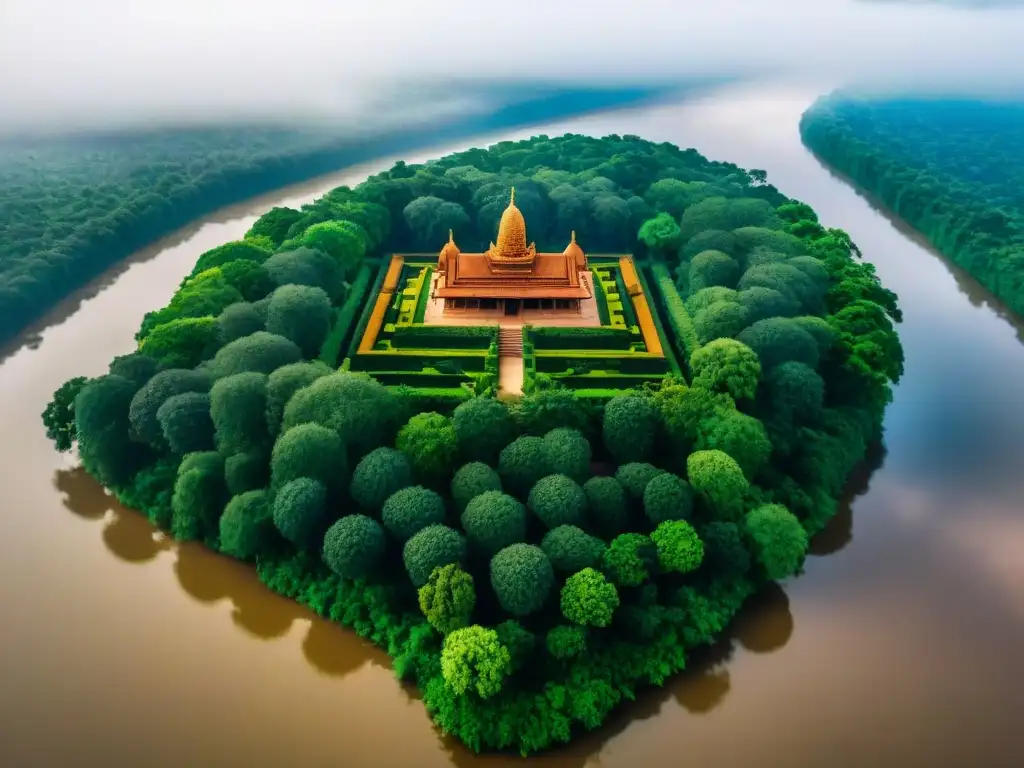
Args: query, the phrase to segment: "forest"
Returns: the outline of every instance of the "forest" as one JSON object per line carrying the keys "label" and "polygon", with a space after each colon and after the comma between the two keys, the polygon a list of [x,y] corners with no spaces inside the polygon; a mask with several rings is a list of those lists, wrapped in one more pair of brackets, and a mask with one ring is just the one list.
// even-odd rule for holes
{"label": "forest", "polygon": [[[226,555],[253,563],[266,586],[357,632],[388,651],[398,677],[416,683],[437,726],[474,749],[535,753],[600,725],[613,708],[684,669],[691,651],[716,640],[751,593],[800,572],[810,538],[831,518],[848,476],[880,436],[882,415],[903,367],[897,296],[883,287],[842,230],[822,227],[811,207],[780,194],[760,171],[708,160],[696,151],[615,134],[601,139],[569,134],[503,142],[418,165],[400,163],[352,188],[341,187],[299,210],[274,208],[259,219],[244,238],[203,253],[168,305],[146,315],[138,332],[138,350],[112,360],[107,375],[69,380],[55,393],[42,418],[59,451],[76,449],[85,469],[125,503],[180,540],[197,540]],[[431,389],[388,385],[345,366],[367,320],[369,269],[393,252],[437,251],[451,228],[466,249],[490,240],[512,187],[538,247],[561,247],[572,229],[590,253],[632,252],[669,341],[685,364],[683,373],[597,399],[581,397],[550,378],[512,402],[468,387],[460,400],[437,399]],[[446,325],[431,334],[458,348],[478,334]],[[581,328],[591,345],[617,335]]]}
{"label": "forest", "polygon": [[432,125],[376,132],[372,137],[352,138],[348,126],[234,126],[112,131],[50,136],[0,137],[0,347],[69,294],[140,248],[217,208],[360,161],[430,143],[640,100],[656,94],[658,89],[628,88],[563,88],[552,92],[510,85],[486,87],[479,95],[502,105],[484,114],[442,120]]}
{"label": "forest", "polygon": [[822,161],[843,174],[924,235],[935,248],[973,276],[1018,315],[1024,315],[1024,161],[1019,150],[1024,138],[1024,103],[926,99],[867,100],[838,93],[817,101],[803,116],[800,128],[803,141]]}

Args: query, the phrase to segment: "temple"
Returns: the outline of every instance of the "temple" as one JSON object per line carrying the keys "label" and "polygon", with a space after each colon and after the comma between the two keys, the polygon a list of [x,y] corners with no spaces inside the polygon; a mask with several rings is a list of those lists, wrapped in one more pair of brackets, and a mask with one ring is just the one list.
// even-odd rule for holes
{"label": "temple", "polygon": [[592,297],[586,255],[577,242],[573,231],[569,244],[562,253],[538,253],[534,243],[527,244],[525,219],[515,203],[515,191],[513,187],[510,202],[500,220],[497,237],[485,253],[462,253],[455,243],[453,233],[449,231],[449,240],[439,253],[433,298],[443,299],[445,311],[463,309],[500,310],[506,315],[518,315],[523,309],[566,310],[580,311],[581,301]]}

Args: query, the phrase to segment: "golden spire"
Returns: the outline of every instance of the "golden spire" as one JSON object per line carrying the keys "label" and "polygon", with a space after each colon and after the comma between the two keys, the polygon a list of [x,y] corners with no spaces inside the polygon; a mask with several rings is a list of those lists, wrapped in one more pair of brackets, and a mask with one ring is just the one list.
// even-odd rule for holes
{"label": "golden spire", "polygon": [[571,242],[572,244],[576,244],[576,231],[572,229],[571,234]]}
{"label": "golden spire", "polygon": [[449,229],[449,244],[450,244],[454,245],[453,230],[454,229]]}
{"label": "golden spire", "polygon": [[578,269],[586,269],[586,258],[582,249],[576,241],[576,233],[574,229],[571,234],[571,239],[569,244],[563,253],[566,256],[572,258]]}
{"label": "golden spire", "polygon": [[454,241],[453,230],[449,229],[449,241],[444,245],[439,254],[438,267],[438,271],[446,271],[448,267],[447,263],[449,259],[453,260],[457,258],[460,252]]}
{"label": "golden spire", "polygon": [[525,219],[514,203],[514,186],[511,190],[509,205],[503,213],[499,225],[495,249],[500,258],[519,258],[528,256]]}

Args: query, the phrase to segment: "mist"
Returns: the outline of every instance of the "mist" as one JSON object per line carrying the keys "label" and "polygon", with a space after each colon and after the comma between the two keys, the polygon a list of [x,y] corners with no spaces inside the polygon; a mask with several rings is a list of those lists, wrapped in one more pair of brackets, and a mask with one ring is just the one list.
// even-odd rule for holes
{"label": "mist", "polygon": [[555,84],[643,84],[706,77],[812,80],[822,88],[913,89],[994,95],[1024,93],[1024,60],[1017,49],[1024,30],[1024,9],[1000,6],[978,10],[937,2],[927,4],[846,0],[717,0],[713,3],[632,0],[628,3],[587,4],[574,0],[463,0],[343,2],[336,0],[293,0],[277,3],[255,0],[150,0],[132,4],[117,0],[1,0],[0,5],[0,130],[70,129],[124,124],[235,120],[295,121],[326,117],[363,127],[428,120],[438,113],[487,108],[469,86],[490,82],[540,81]]}

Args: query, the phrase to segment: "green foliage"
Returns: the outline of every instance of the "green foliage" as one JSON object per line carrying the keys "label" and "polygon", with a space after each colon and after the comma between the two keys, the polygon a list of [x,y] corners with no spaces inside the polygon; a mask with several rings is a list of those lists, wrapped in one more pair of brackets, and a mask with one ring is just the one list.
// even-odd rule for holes
{"label": "green foliage", "polygon": [[343,267],[329,256],[321,251],[308,248],[299,248],[277,253],[265,263],[264,267],[275,286],[297,285],[323,289],[332,302],[336,302],[344,295],[345,285],[345,275]]}
{"label": "green foliage", "polygon": [[331,368],[319,361],[290,363],[271,372],[267,380],[266,391],[267,426],[270,436],[276,436],[281,428],[285,407],[293,395],[316,380],[331,373]]}
{"label": "green foliage", "polygon": [[743,514],[744,494],[748,491],[749,485],[739,464],[731,457],[720,450],[702,450],[691,453],[687,459],[687,473],[691,485],[704,506],[706,514],[717,520],[738,521]]}
{"label": "green foliage", "polygon": [[302,550],[315,548],[318,538],[323,532],[327,519],[327,489],[321,481],[303,477],[288,482],[281,486],[273,500],[272,519],[279,532],[291,543]]}
{"label": "green foliage", "polygon": [[397,437],[397,448],[409,457],[415,475],[424,482],[441,486],[446,485],[451,474],[458,448],[456,433],[452,420],[436,412],[415,414],[400,430]]}
{"label": "green foliage", "polygon": [[513,674],[525,666],[530,655],[536,647],[537,639],[533,633],[525,629],[518,621],[510,619],[500,623],[494,628],[502,645],[509,650],[510,658],[509,674]]}
{"label": "green foliage", "polygon": [[761,374],[761,366],[755,352],[741,342],[731,339],[717,339],[703,346],[693,354],[690,360],[691,384],[709,391],[726,393],[736,400],[751,400],[755,397]]}
{"label": "green foliage", "polygon": [[225,281],[239,292],[246,301],[254,301],[262,299],[273,291],[275,285],[267,270],[261,264],[251,260],[237,260],[224,265],[220,268]]}
{"label": "green foliage", "polygon": [[597,476],[588,480],[582,487],[587,499],[590,518],[600,532],[606,535],[613,535],[621,532],[628,525],[628,506],[626,492],[616,478],[607,476]]}
{"label": "green foliage", "polygon": [[625,491],[628,498],[638,502],[643,500],[646,487],[651,480],[664,471],[648,463],[638,462],[632,462],[620,466],[616,472],[615,478]]}
{"label": "green foliage", "polygon": [[276,537],[272,515],[272,498],[268,490],[252,490],[233,497],[226,506],[219,522],[221,551],[240,559],[247,560],[254,558],[273,544]]}
{"label": "green foliage", "polygon": [[449,229],[459,233],[465,232],[470,222],[469,216],[461,205],[435,196],[419,196],[407,205],[402,212],[406,223],[413,235],[414,241],[419,248],[430,251],[436,251],[447,241]]}
{"label": "green foliage", "polygon": [[735,407],[727,395],[713,393],[701,387],[689,387],[682,385],[667,383],[655,395],[655,403],[658,408],[666,436],[670,444],[681,454],[689,452],[696,443],[700,424],[718,409]]}
{"label": "green foliage", "polygon": [[771,456],[772,447],[763,424],[758,419],[733,409],[721,408],[699,424],[696,447],[700,450],[709,450],[716,449],[725,452],[737,462],[748,479],[753,479]]}
{"label": "green foliage", "polygon": [[742,306],[747,323],[751,324],[774,317],[791,317],[797,314],[800,308],[799,302],[776,289],[759,286],[753,286],[735,294],[734,300]]}
{"label": "green foliage", "polygon": [[267,313],[266,328],[268,332],[289,339],[297,345],[305,358],[314,357],[319,351],[330,329],[331,319],[331,303],[329,297],[321,288],[297,285],[286,285],[278,288],[272,293]]}
{"label": "green foliage", "polygon": [[271,458],[271,474],[273,487],[278,488],[295,479],[306,477],[321,481],[333,494],[342,492],[348,485],[348,463],[343,444],[335,432],[317,424],[307,423],[287,429],[278,439],[274,445]]}
{"label": "green foliage", "polygon": [[[706,344],[717,339],[730,339],[742,331],[748,323],[745,309],[739,304],[729,301],[719,301],[697,312],[692,319],[692,324],[700,344]],[[693,350],[694,355],[700,350]]]}
{"label": "green foliage", "polygon": [[484,493],[491,491],[500,492],[502,488],[500,477],[495,470],[482,462],[471,462],[459,468],[454,475],[451,485],[451,495],[457,509],[460,513],[465,510],[471,500]]}
{"label": "green foliage", "polygon": [[551,563],[540,548],[530,544],[518,543],[504,548],[494,555],[490,563],[491,585],[502,608],[513,616],[521,617],[534,613],[543,607],[554,584],[554,574]]}
{"label": "green foliage", "polygon": [[763,370],[768,370],[775,366],[788,361],[802,362],[812,368],[817,368],[820,355],[818,345],[813,336],[789,318],[771,318],[754,323],[737,335],[737,340],[751,348],[760,360]]}
{"label": "green foliage", "polygon": [[710,250],[722,252],[734,257],[743,250],[734,233],[718,229],[705,229],[687,240],[680,253],[683,259],[689,261],[699,253]]}
{"label": "green foliage", "polygon": [[224,476],[224,461],[222,456],[215,452],[201,452],[186,455],[179,466],[172,497],[172,508],[171,531],[175,538],[182,540],[202,539],[214,536],[218,531],[218,523],[228,497]]}
{"label": "green foliage", "polygon": [[693,510],[693,492],[686,480],[665,471],[653,476],[644,489],[642,498],[645,515],[652,524],[658,525],[666,521],[676,521],[690,518]]}
{"label": "green foliage", "polygon": [[247,372],[269,374],[278,368],[301,360],[302,354],[298,346],[284,337],[262,331],[258,331],[229,343],[220,349],[208,365],[208,370],[214,377],[219,378]]}
{"label": "green foliage", "polygon": [[426,584],[435,568],[455,563],[462,563],[466,557],[466,541],[460,533],[444,525],[436,524],[421,529],[406,542],[403,549],[403,561],[407,572],[414,586],[418,588]]}
{"label": "green foliage", "polygon": [[740,268],[738,263],[729,255],[719,251],[709,250],[696,254],[690,262],[688,294],[693,294],[703,289],[715,286],[730,288],[734,287],[740,276]]}
{"label": "green foliage", "polygon": [[154,328],[175,320],[190,318],[216,317],[224,308],[243,299],[241,293],[235,288],[227,283],[220,269],[214,268],[205,271],[185,282],[174,295],[166,308],[146,314],[139,332],[135,336],[142,343]]}
{"label": "green foliage", "polygon": [[154,376],[160,369],[160,363],[153,358],[139,352],[134,352],[116,357],[111,362],[108,370],[110,374],[120,376],[130,381],[136,386],[140,388]]}
{"label": "green foliage", "polygon": [[502,450],[499,457],[498,470],[504,486],[518,495],[523,496],[543,477],[547,474],[548,455],[543,438],[532,436],[523,436],[516,439]]}
{"label": "green foliage", "polygon": [[563,525],[550,530],[543,538],[541,548],[548,557],[552,565],[556,570],[567,573],[574,573],[588,567],[598,567],[607,548],[602,540],[586,533],[581,528],[571,525]]}
{"label": "green foliage", "polygon": [[587,509],[587,498],[579,484],[569,477],[564,475],[554,474],[541,478],[530,491],[528,498],[528,507],[549,530],[564,525],[583,525]]}
{"label": "green foliage", "polygon": [[796,572],[802,563],[808,544],[808,536],[800,521],[784,506],[777,504],[767,504],[756,508],[747,515],[745,520],[746,532],[753,542],[757,559],[769,579],[776,580],[784,578]]}
{"label": "green foliage", "polygon": [[300,424],[315,423],[331,429],[340,436],[351,455],[356,458],[379,446],[393,444],[398,428],[407,417],[402,404],[392,392],[365,374],[339,372],[319,378],[293,395],[285,407],[283,425],[286,429]]}
{"label": "green foliage", "polygon": [[501,691],[512,660],[508,649],[501,644],[495,631],[475,625],[456,630],[446,637],[441,654],[441,668],[444,679],[449,688],[459,696],[472,692],[482,698],[494,696]]}
{"label": "green foliage", "polygon": [[56,449],[60,452],[69,451],[77,438],[77,433],[75,423],[74,403],[77,396],[89,379],[85,377],[76,377],[67,381],[57,389],[42,415],[47,437],[54,442]]}
{"label": "green foliage", "polygon": [[610,399],[605,406],[602,425],[604,445],[619,464],[642,462],[651,457],[659,424],[659,415],[650,398],[637,395],[627,394]]}
{"label": "green foliage", "polygon": [[386,529],[398,540],[404,542],[426,527],[442,523],[445,518],[445,506],[443,498],[436,492],[420,486],[403,487],[396,491],[385,500],[382,510],[382,520]]}
{"label": "green foliage", "polygon": [[238,495],[244,492],[261,488],[267,486],[270,479],[269,464],[269,454],[267,450],[261,448],[229,455],[224,461],[225,482],[230,496]]}
{"label": "green foliage", "polygon": [[331,525],[324,536],[323,561],[334,573],[343,578],[364,578],[371,573],[383,555],[385,547],[385,534],[379,523],[368,517],[358,514],[353,514],[341,518]]}
{"label": "green foliage", "polygon": [[140,344],[140,350],[164,367],[181,368],[193,367],[213,355],[219,342],[220,331],[216,319],[209,316],[172,319],[155,326]]}
{"label": "green foliage", "polygon": [[210,396],[202,392],[187,392],[167,398],[157,411],[157,418],[164,438],[173,453],[180,455],[193,452],[209,450],[214,447],[214,426],[210,412]]}
{"label": "green foliage", "polygon": [[270,255],[269,251],[248,240],[235,240],[216,247],[205,252],[198,259],[190,275],[192,277],[216,267],[221,267],[232,262],[242,260],[251,261],[261,265]]}
{"label": "green foliage", "polygon": [[347,277],[354,277],[366,254],[368,235],[359,225],[348,221],[332,221],[315,224],[304,231],[300,241],[303,246],[324,252],[338,263]]}
{"label": "green foliage", "polygon": [[820,418],[824,408],[825,383],[819,374],[804,364],[796,362],[787,362],[775,367],[770,373],[765,383],[765,388],[769,405],[769,411],[774,418],[797,423],[816,423]]}
{"label": "green foliage", "polygon": [[592,456],[590,444],[578,430],[563,427],[551,430],[544,437],[544,447],[547,457],[547,468],[549,473],[565,475],[578,482],[584,482],[590,475],[590,464]]}
{"label": "green foliage", "polygon": [[509,545],[525,541],[527,530],[526,510],[522,503],[513,497],[502,493],[498,490],[491,490],[475,496],[467,505],[461,516],[462,525],[471,544],[484,554],[490,556]]}
{"label": "green foliage", "polygon": [[218,332],[218,342],[223,345],[265,329],[265,321],[255,309],[250,302],[238,302],[225,308],[217,318]]}
{"label": "green foliage", "polygon": [[433,627],[444,636],[469,625],[476,600],[476,594],[472,576],[464,571],[456,564],[449,564],[434,569],[427,583],[418,589],[418,600],[421,611]]}
{"label": "green foliage", "polygon": [[695,529],[687,522],[680,520],[669,520],[659,524],[650,536],[656,548],[659,566],[664,571],[685,574],[695,570],[700,566],[704,556],[704,546]]}
{"label": "green foliage", "polygon": [[157,415],[159,409],[169,397],[187,392],[208,392],[211,384],[210,378],[202,372],[180,369],[169,369],[157,373],[131,397],[129,416],[133,437],[154,447],[164,446],[162,430]]}
{"label": "green foliage", "polygon": [[750,567],[750,555],[744,543],[740,529],[734,522],[713,522],[703,527],[699,533],[704,546],[703,567],[725,579],[736,579],[746,574]]}
{"label": "green foliage", "polygon": [[673,259],[682,241],[681,229],[673,216],[666,213],[661,213],[645,222],[640,228],[637,236],[647,247],[649,252],[661,259]]}
{"label": "green foliage", "polygon": [[551,656],[558,660],[565,661],[581,656],[587,649],[587,635],[586,628],[578,625],[559,625],[549,630],[545,638],[546,648]]}
{"label": "green foliage", "polygon": [[611,541],[604,555],[602,569],[616,584],[626,587],[638,587],[649,579],[657,559],[655,546],[649,537],[636,533],[625,533],[617,536]]}
{"label": "green foliage", "polygon": [[693,237],[708,230],[723,230],[730,231],[749,226],[773,229],[781,228],[781,223],[771,205],[767,201],[753,198],[739,198],[711,197],[688,207],[681,219],[682,236],[687,243]]}
{"label": "green foliage", "polygon": [[606,627],[611,624],[612,617],[620,602],[616,587],[607,581],[604,574],[592,568],[587,567],[570,576],[561,590],[561,610],[564,617],[571,622],[585,626]]}
{"label": "green foliage", "polygon": [[215,430],[217,446],[222,453],[228,454],[263,447],[268,441],[266,414],[266,392],[267,376],[261,373],[237,373],[218,380],[210,391],[210,413]]}
{"label": "green foliage", "polygon": [[125,481],[138,466],[140,455],[138,448],[129,442],[130,427],[130,407],[134,402],[135,384],[120,376],[109,374],[87,381],[75,397],[73,404],[75,423],[75,433],[78,439],[78,452],[84,467],[102,483],[115,486]]}
{"label": "green foliage", "polygon": [[413,484],[412,466],[407,456],[400,451],[390,448],[382,447],[373,450],[361,459],[353,472],[350,489],[351,496],[365,511],[373,513],[380,512],[388,498],[400,490]]}
{"label": "green foliage", "polygon": [[580,399],[575,397],[571,391],[551,389],[533,392],[522,398],[517,412],[517,416],[523,431],[531,435],[543,435],[560,426],[586,432],[592,416],[590,406]]}
{"label": "green foliage", "polygon": [[694,316],[700,311],[718,302],[738,302],[740,294],[733,289],[720,286],[715,286],[702,289],[690,295],[684,303],[685,308],[690,315]]}

